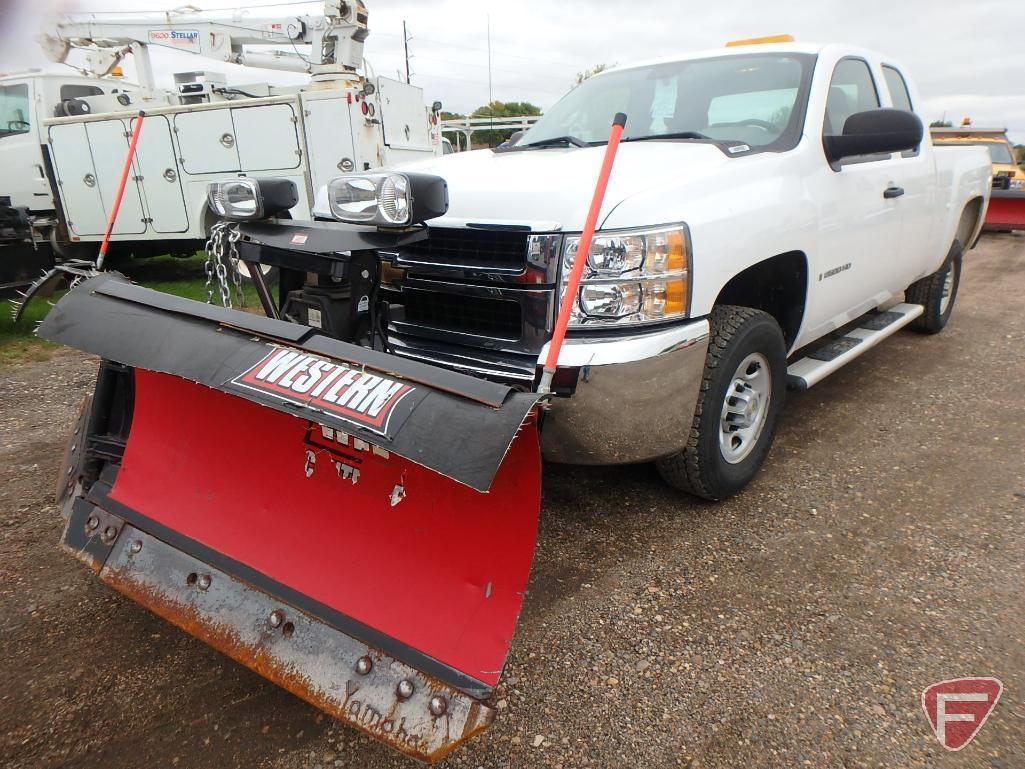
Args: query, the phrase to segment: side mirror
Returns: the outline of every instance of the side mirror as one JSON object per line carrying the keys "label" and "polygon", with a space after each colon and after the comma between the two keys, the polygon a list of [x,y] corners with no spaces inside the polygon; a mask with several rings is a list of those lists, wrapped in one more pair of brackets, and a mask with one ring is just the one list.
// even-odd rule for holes
{"label": "side mirror", "polygon": [[886,108],[855,113],[846,120],[842,135],[823,137],[823,144],[827,159],[832,163],[854,156],[899,152],[917,149],[923,141],[924,133],[923,124],[916,114],[902,110]]}
{"label": "side mirror", "polygon": [[434,101],[432,105],[432,111],[438,113],[442,111],[443,106],[441,101]]}

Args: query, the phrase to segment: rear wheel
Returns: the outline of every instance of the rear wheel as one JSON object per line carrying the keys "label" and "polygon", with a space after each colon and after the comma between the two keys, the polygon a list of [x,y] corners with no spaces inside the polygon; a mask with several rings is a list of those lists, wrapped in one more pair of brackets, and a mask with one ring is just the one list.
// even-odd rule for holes
{"label": "rear wheel", "polygon": [[711,331],[703,378],[690,434],[684,450],[656,462],[661,477],[676,488],[708,500],[721,500],[739,491],[752,479],[762,465],[772,443],[785,393],[786,346],[780,327],[769,314],[755,309],[733,306],[715,307],[710,317]]}
{"label": "rear wheel", "polygon": [[960,280],[962,264],[962,253],[960,244],[955,242],[941,268],[934,273],[913,283],[905,292],[905,298],[909,303],[923,305],[924,313],[912,322],[911,328],[922,333],[935,334],[942,330],[947,323],[954,307]]}

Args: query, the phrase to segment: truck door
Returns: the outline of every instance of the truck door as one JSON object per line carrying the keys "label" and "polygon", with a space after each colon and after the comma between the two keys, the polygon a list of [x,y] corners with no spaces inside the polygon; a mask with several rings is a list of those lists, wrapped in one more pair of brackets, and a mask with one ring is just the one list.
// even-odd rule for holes
{"label": "truck door", "polygon": [[107,224],[84,122],[51,125],[49,129],[49,139],[53,155],[56,176],[67,224],[72,234],[77,236],[102,235]]}
{"label": "truck door", "polygon": [[0,167],[4,171],[0,187],[0,196],[9,196],[13,206],[42,211],[51,210],[53,206],[50,186],[43,169],[40,146],[41,141],[34,108],[36,95],[34,85],[30,79],[23,82],[8,82],[0,85]]}
{"label": "truck door", "polygon": [[316,192],[332,178],[346,170],[362,170],[355,157],[349,106],[344,93],[333,92],[328,96],[303,93],[303,102],[306,143],[313,188]]}
{"label": "truck door", "polygon": [[[932,145],[927,134],[919,150],[902,152],[894,161],[899,166],[903,179],[902,186],[905,193],[899,200],[901,215],[901,231],[899,253],[901,270],[894,276],[897,282],[896,290],[900,290],[920,276],[923,266],[928,264],[931,257],[945,253],[950,244],[939,244],[939,234],[934,228],[939,209],[937,205],[938,189]],[[892,107],[913,112],[914,108],[906,82],[897,68],[883,64],[882,69],[883,79],[886,84]]]}
{"label": "truck door", "polygon": [[[302,159],[298,139],[296,115],[291,104],[272,104],[245,108],[232,108],[231,113],[241,170],[248,173],[270,170],[294,169],[300,165]],[[339,130],[345,130],[345,126],[339,126]]]}
{"label": "truck door", "polygon": [[[816,177],[814,196],[819,227],[818,248],[810,266],[810,296],[805,325],[805,335],[817,335],[844,324],[890,298],[895,293],[893,260],[898,256],[900,235],[900,198],[891,196],[902,184],[901,170],[891,154],[851,157],[831,168],[822,154],[822,170]],[[879,91],[867,62],[859,58],[845,58],[837,64],[830,83],[823,127],[823,134],[840,134],[847,119],[851,114],[880,107]]]}
{"label": "truck door", "polygon": [[[168,118],[162,115],[154,115],[146,118],[140,135],[135,162],[137,174],[142,180],[142,189],[146,204],[146,209],[153,231],[159,233],[175,233],[188,231],[188,219],[180,174],[171,135],[171,127]],[[131,124],[134,131],[135,118]]]}
{"label": "truck door", "polygon": [[[115,201],[129,146],[129,125],[123,120],[103,120],[85,123],[89,149],[92,155],[96,178],[96,183],[104,209],[105,219],[109,216]],[[141,196],[138,183],[134,178],[128,178],[113,231],[113,235],[140,234],[146,231],[147,227],[142,208]],[[106,230],[104,225],[99,234]]]}
{"label": "truck door", "polygon": [[386,145],[384,163],[388,165],[435,155],[431,141],[431,133],[423,98],[423,89],[380,76],[378,80],[379,98],[384,141]]}

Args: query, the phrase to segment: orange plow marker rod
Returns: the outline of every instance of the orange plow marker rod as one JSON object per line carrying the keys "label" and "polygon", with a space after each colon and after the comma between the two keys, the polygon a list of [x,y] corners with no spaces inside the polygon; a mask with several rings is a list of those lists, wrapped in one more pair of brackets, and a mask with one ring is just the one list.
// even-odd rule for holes
{"label": "orange plow marker rod", "polygon": [[585,267],[616,154],[627,119],[624,113],[617,113],[614,119],[611,132],[593,196],[580,240],[576,258],[572,267],[565,293],[563,297],[538,390],[539,394],[548,394],[555,371],[582,276]]}
{"label": "orange plow marker rod", "polygon": [[145,114],[144,112],[140,111],[136,120],[120,181],[101,246],[96,266],[101,271],[105,260],[112,232],[117,218],[136,150]]}

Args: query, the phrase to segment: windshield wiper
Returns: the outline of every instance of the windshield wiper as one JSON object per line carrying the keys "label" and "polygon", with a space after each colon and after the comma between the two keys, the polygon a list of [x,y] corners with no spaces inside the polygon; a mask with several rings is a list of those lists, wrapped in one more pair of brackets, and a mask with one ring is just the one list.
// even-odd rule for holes
{"label": "windshield wiper", "polygon": [[710,139],[711,137],[695,131],[681,132],[658,134],[623,138],[621,141],[625,142],[654,140],[671,139]]}
{"label": "windshield wiper", "polygon": [[543,139],[526,144],[512,146],[527,147],[538,147],[551,146],[561,144],[566,144],[578,147],[588,147],[590,144],[574,136],[568,135],[563,136],[553,137],[547,139]]}

